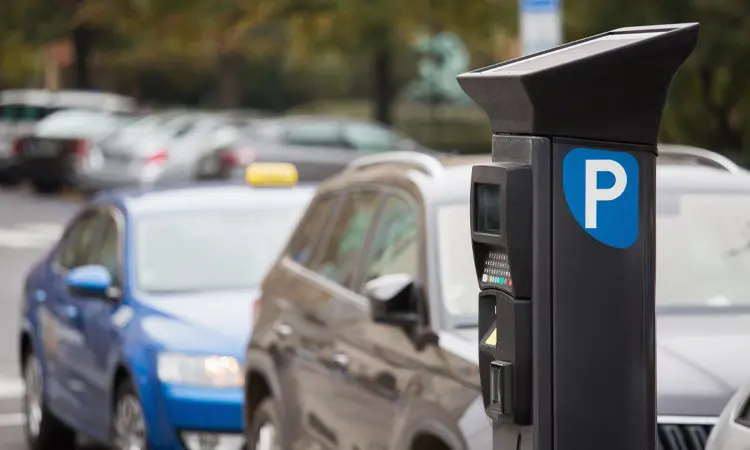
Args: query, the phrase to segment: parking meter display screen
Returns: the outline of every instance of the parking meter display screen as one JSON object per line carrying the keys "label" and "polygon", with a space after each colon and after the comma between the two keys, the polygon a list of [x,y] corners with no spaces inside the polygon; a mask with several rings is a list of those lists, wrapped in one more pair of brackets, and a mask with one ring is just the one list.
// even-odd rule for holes
{"label": "parking meter display screen", "polygon": [[476,201],[475,210],[475,214],[476,232],[497,235],[502,235],[501,220],[501,187],[497,185],[478,183],[475,187],[475,197]]}

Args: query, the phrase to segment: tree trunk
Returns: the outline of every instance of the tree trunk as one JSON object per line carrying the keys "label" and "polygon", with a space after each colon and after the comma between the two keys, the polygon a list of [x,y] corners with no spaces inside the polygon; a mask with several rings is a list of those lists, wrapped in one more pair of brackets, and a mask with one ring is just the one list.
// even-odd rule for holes
{"label": "tree trunk", "polygon": [[373,77],[373,96],[374,116],[377,121],[387,125],[392,125],[393,121],[392,112],[395,95],[393,86],[392,59],[392,51],[390,45],[385,45],[376,52],[372,61]]}
{"label": "tree trunk", "polygon": [[73,44],[75,53],[74,58],[74,62],[75,84],[77,89],[86,90],[93,89],[91,77],[90,59],[93,42],[93,31],[86,26],[77,26],[73,31]]}
{"label": "tree trunk", "polygon": [[242,55],[236,52],[227,52],[219,55],[218,67],[219,91],[219,107],[227,109],[235,109],[240,106],[241,94],[241,73],[243,60]]}

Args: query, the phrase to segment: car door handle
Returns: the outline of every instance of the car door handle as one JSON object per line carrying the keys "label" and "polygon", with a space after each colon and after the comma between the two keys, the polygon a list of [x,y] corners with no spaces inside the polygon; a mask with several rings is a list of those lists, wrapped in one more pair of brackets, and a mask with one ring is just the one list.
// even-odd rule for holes
{"label": "car door handle", "polygon": [[274,331],[279,337],[284,338],[285,338],[291,335],[293,331],[292,327],[290,325],[283,323],[279,323],[274,326]]}
{"label": "car door handle", "polygon": [[349,364],[350,360],[349,356],[345,353],[337,351],[332,354],[332,361],[338,366],[342,368],[346,368]]}

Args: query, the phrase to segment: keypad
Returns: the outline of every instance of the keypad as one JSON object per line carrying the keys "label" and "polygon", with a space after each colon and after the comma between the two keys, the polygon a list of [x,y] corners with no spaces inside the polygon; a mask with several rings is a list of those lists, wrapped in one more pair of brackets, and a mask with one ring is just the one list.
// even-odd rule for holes
{"label": "keypad", "polygon": [[487,254],[485,259],[483,272],[481,280],[481,288],[507,288],[512,287],[512,280],[509,263],[508,255],[498,251],[492,251]]}

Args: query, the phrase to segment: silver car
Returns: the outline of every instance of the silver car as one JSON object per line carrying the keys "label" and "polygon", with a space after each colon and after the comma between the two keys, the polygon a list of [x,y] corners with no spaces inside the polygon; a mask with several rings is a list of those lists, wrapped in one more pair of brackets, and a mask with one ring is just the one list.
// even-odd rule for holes
{"label": "silver car", "polygon": [[425,147],[394,130],[376,123],[351,119],[320,116],[289,116],[277,118],[265,118],[252,121],[251,126],[242,130],[243,136],[234,145],[218,149],[213,153],[215,171],[212,178],[232,178],[242,174],[244,166],[251,162],[291,162],[297,167],[300,181],[316,182],[321,181],[345,168],[352,161],[363,156],[390,151],[416,151],[436,155],[440,153]]}
{"label": "silver car", "polygon": [[102,142],[97,151],[91,152],[85,171],[81,175],[81,186],[90,191],[127,186],[142,186],[180,182],[187,182],[199,179],[205,155],[209,154],[216,148],[231,145],[231,141],[238,135],[230,130],[243,126],[246,120],[217,114],[202,113],[167,112],[148,116],[114,133]]}
{"label": "silver car", "polygon": [[96,92],[63,90],[54,92],[42,89],[21,89],[0,91],[0,184],[14,185],[22,181],[14,154],[16,149],[15,142],[20,138],[26,137],[32,134],[37,123],[56,112],[68,109],[84,109],[92,111],[115,113],[133,113],[136,109],[136,103],[133,98],[105,92]]}
{"label": "silver car", "polygon": [[29,180],[36,191],[40,193],[53,193],[66,186],[75,187],[80,173],[84,168],[89,154],[98,144],[104,138],[116,129],[133,120],[135,116],[96,111],[72,109],[59,111],[38,122],[30,134],[15,141],[14,161],[19,178]]}

